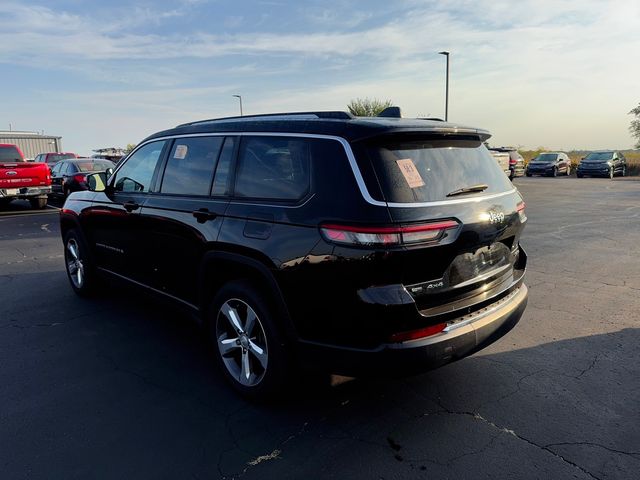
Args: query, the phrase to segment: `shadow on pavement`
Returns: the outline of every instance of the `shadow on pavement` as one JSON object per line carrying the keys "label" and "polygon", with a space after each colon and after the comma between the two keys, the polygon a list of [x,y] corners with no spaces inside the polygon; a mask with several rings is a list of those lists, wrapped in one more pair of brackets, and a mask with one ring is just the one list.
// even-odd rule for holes
{"label": "shadow on pavement", "polygon": [[[106,284],[102,296],[90,300],[74,297],[59,271],[48,276],[48,288],[57,292],[55,304],[38,302],[37,296],[4,310],[0,323],[0,433],[0,464],[6,478],[124,478],[426,478],[633,478],[640,468],[640,368],[640,328],[631,328],[611,333],[562,340],[513,351],[500,351],[505,340],[472,357],[420,376],[405,379],[357,380],[333,388],[313,376],[300,376],[277,403],[253,405],[234,395],[214,366],[201,330],[183,313],[138,291]],[[16,275],[4,285],[19,289],[35,281],[35,275]],[[25,323],[22,312],[28,303],[34,320]]]}

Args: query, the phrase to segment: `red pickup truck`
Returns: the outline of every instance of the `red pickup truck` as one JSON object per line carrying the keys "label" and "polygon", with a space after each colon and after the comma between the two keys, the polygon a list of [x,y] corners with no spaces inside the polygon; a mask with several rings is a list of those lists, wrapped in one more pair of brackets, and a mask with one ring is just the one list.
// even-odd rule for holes
{"label": "red pickup truck", "polygon": [[21,151],[15,144],[0,144],[0,207],[15,199],[27,199],[31,204],[32,208],[42,209],[46,206],[48,195],[51,191],[51,178],[49,166],[43,163],[26,162]]}

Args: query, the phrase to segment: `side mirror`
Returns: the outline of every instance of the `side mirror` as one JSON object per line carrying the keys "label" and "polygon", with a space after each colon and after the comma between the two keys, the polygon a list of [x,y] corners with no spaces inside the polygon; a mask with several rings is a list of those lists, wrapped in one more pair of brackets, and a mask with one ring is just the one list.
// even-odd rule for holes
{"label": "side mirror", "polygon": [[105,174],[106,172],[106,177],[107,179],[113,174],[114,170],[114,169],[110,167],[106,169]]}
{"label": "side mirror", "polygon": [[104,192],[107,187],[107,172],[100,172],[98,173],[91,174],[87,176],[88,190],[96,192]]}

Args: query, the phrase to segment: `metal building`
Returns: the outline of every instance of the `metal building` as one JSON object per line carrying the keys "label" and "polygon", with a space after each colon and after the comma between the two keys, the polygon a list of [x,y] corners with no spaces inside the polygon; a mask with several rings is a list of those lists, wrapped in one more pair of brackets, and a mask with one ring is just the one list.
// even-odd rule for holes
{"label": "metal building", "polygon": [[42,135],[36,132],[18,131],[0,131],[0,143],[13,144],[17,145],[23,152],[25,158],[32,159],[37,155],[41,153],[58,152],[62,152],[61,136]]}

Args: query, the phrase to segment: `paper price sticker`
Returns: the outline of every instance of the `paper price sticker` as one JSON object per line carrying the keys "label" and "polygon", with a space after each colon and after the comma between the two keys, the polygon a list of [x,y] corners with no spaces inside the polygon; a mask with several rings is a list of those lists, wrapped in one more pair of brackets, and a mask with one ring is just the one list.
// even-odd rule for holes
{"label": "paper price sticker", "polygon": [[410,188],[416,188],[424,186],[425,184],[418,171],[414,163],[411,159],[402,159],[396,161],[402,173]]}
{"label": "paper price sticker", "polygon": [[186,156],[188,151],[188,147],[185,145],[177,145],[175,150],[174,157],[172,158],[179,159],[184,159]]}

